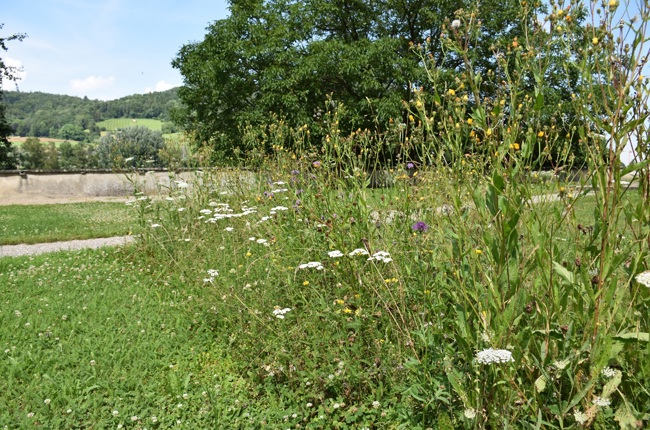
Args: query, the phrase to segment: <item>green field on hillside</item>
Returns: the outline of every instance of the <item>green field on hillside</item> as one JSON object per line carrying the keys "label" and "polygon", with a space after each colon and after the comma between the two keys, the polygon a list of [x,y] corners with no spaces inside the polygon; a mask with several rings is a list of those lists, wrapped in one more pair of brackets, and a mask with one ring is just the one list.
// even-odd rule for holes
{"label": "green field on hillside", "polygon": [[153,119],[131,118],[118,118],[102,121],[97,123],[98,127],[107,129],[105,131],[114,131],[125,128],[129,127],[138,126],[143,126],[147,127],[152,130],[156,131],[160,131],[162,128],[162,121]]}
{"label": "green field on hillside", "polygon": [[[58,147],[67,140],[62,139],[45,138],[40,136],[39,140],[41,144],[47,145],[52,142],[54,142],[57,148]],[[10,136],[9,139],[14,147],[21,147],[28,137]],[[74,145],[78,143],[77,141],[69,140],[67,141]]]}

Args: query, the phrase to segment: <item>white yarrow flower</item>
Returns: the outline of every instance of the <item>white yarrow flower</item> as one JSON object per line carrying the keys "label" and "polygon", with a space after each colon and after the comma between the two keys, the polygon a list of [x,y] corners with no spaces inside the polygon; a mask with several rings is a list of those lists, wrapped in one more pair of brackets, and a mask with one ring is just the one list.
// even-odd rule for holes
{"label": "white yarrow flower", "polygon": [[454,29],[456,29],[460,27],[461,23],[461,21],[457,19],[456,19],[452,21],[451,26]]}
{"label": "white yarrow flower", "polygon": [[573,415],[574,415],[574,419],[575,419],[577,423],[581,425],[587,422],[588,418],[588,415],[585,413],[578,410],[576,410]]}
{"label": "white yarrow flower", "polygon": [[476,410],[473,408],[466,408],[464,411],[464,416],[468,419],[474,419],[476,416]]}
{"label": "white yarrow flower", "polygon": [[604,377],[608,379],[612,378],[616,375],[618,371],[617,370],[610,367],[605,367],[601,372],[603,376]]}
{"label": "white yarrow flower", "polygon": [[303,270],[301,269],[313,268],[317,270],[323,270],[324,268],[324,266],[319,262],[310,262],[308,263],[300,264],[297,268]]}
{"label": "white yarrow flower", "polygon": [[368,261],[380,261],[385,263],[389,263],[393,261],[388,252],[382,251],[377,251],[379,252],[375,252],[372,256],[368,258]]}
{"label": "white yarrow flower", "polygon": [[648,288],[650,288],[650,271],[646,271],[639,274],[635,277],[636,281],[641,284]]}
{"label": "white yarrow flower", "polygon": [[291,310],[290,308],[282,308],[282,309],[278,306],[277,305],[273,311],[273,313],[277,318],[282,319],[284,319],[284,315],[288,312],[292,311]]}
{"label": "white yarrow flower", "polygon": [[491,348],[485,350],[478,352],[476,356],[477,360],[481,364],[486,364],[499,363],[514,362],[511,351],[500,349],[496,350]]}
{"label": "white yarrow flower", "polygon": [[592,401],[593,404],[600,407],[606,407],[610,405],[611,405],[611,400],[607,398],[601,398],[600,396],[596,396]]}
{"label": "white yarrow flower", "polygon": [[341,251],[337,250],[332,251],[328,252],[329,257],[333,258],[337,258],[345,256],[344,255]]}
{"label": "white yarrow flower", "polygon": [[367,250],[362,248],[357,248],[349,253],[348,255],[352,257],[352,256],[361,255],[369,255],[369,254]]}

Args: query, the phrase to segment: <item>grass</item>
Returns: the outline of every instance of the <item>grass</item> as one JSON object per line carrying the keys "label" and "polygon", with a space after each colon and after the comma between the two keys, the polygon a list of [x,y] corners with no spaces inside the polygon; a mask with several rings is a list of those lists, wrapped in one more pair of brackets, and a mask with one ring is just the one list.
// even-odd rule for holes
{"label": "grass", "polygon": [[[59,147],[62,143],[67,141],[74,145],[78,143],[77,141],[60,139],[50,138],[45,138],[42,137],[38,138],[41,143],[46,145],[50,143],[50,142],[54,142],[56,147]],[[15,147],[21,147],[28,137],[11,136],[13,137],[8,138]]]}
{"label": "grass", "polygon": [[97,124],[98,127],[103,128],[110,132],[129,127],[138,126],[143,126],[155,131],[160,131],[162,128],[162,121],[158,120],[151,119],[137,118],[117,118],[115,119],[110,119],[99,122]]}
{"label": "grass", "polygon": [[128,428],[218,428],[220,414],[233,414],[228,409],[238,394],[237,380],[223,378],[230,363],[219,349],[200,301],[195,298],[201,282],[192,282],[168,271],[164,263],[153,265],[128,249],[119,250],[105,249],[94,251],[57,253],[45,256],[0,259],[0,290],[5,304],[0,312],[0,372],[3,376],[0,386],[0,426],[7,428],[117,428],[120,424]]}
{"label": "grass", "polygon": [[52,205],[16,205],[0,206],[0,218],[3,222],[0,226],[0,245],[7,245],[23,243],[36,243],[118,236],[137,232],[136,217],[133,211],[123,203],[109,202],[89,202],[85,203],[56,204]]}

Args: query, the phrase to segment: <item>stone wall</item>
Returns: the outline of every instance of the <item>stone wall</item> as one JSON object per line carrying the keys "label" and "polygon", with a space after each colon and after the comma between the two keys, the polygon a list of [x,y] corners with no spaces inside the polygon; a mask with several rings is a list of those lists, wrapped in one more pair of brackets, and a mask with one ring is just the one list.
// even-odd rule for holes
{"label": "stone wall", "polygon": [[[117,173],[108,171],[82,172],[0,172],[0,199],[6,198],[31,196],[79,198],[90,197],[115,197],[133,195],[136,185],[138,190],[147,194],[157,193],[160,188],[178,187],[178,182],[186,182],[191,185],[197,181],[205,181],[206,173],[189,172],[171,173],[167,171],[156,171]],[[254,181],[254,175],[250,172],[229,170],[209,173],[210,181],[217,187],[225,187],[239,177],[251,185]]]}

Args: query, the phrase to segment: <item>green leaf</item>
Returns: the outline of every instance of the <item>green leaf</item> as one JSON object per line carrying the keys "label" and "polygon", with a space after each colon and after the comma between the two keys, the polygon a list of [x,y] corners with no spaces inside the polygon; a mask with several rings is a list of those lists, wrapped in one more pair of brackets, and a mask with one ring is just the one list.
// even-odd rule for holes
{"label": "green leaf", "polygon": [[544,95],[541,93],[539,93],[536,97],[534,108],[534,110],[539,111],[541,110],[544,105]]}
{"label": "green leaf", "polygon": [[619,371],[615,371],[615,375],[606,383],[602,390],[601,397],[605,398],[609,398],[615,391],[620,384],[622,377],[622,373]]}
{"label": "green leaf", "polygon": [[556,273],[559,276],[567,282],[567,283],[572,284],[574,283],[574,275],[564,267],[560,264],[554,261],[553,262],[553,266]]}
{"label": "green leaf", "polygon": [[546,387],[547,380],[546,379],[543,375],[540,375],[536,380],[534,384],[537,392],[540,393],[544,391]]}
{"label": "green leaf", "polygon": [[622,333],[615,336],[613,336],[617,339],[626,340],[636,340],[642,342],[650,342],[650,333],[644,332],[629,332],[627,333]]}
{"label": "green leaf", "polygon": [[650,163],[650,159],[647,159],[640,162],[632,164],[624,168],[622,172],[621,171],[621,176],[623,176],[632,172],[635,172],[642,169],[644,167]]}
{"label": "green leaf", "polygon": [[614,420],[618,422],[621,430],[637,430],[639,423],[627,404],[623,403],[617,410],[615,413]]}

